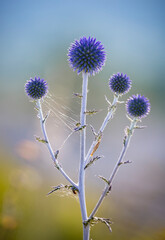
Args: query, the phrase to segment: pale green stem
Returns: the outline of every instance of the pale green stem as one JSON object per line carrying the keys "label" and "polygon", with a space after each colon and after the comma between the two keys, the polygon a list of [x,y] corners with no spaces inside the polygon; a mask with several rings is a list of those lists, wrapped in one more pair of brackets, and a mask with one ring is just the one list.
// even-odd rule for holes
{"label": "pale green stem", "polygon": [[[79,182],[78,186],[79,192],[79,197],[81,212],[82,216],[83,228],[83,240],[88,240],[89,238],[89,226],[85,226],[84,223],[87,219],[87,213],[85,195],[85,174],[84,167],[85,159],[86,141],[86,127],[83,127],[80,133],[80,158],[79,177]],[[88,73],[83,73],[82,93],[81,108],[80,118],[80,122],[82,127],[86,125],[86,116],[85,111],[86,113],[87,97],[88,79]]]}
{"label": "pale green stem", "polygon": [[[119,94],[117,97],[115,94],[113,102],[103,122],[99,130],[97,135],[98,135],[99,138],[101,136],[98,134],[102,134],[108,123],[112,117],[116,109],[116,106],[119,98]],[[85,161],[85,166],[87,165],[91,155],[98,141],[98,140],[97,136],[92,143],[86,156]]]}
{"label": "pale green stem", "polygon": [[54,152],[52,148],[49,140],[47,134],[45,125],[45,121],[43,115],[41,103],[41,100],[38,100],[37,102],[37,106],[39,113],[40,122],[41,128],[44,138],[45,144],[46,144],[52,159],[56,167],[61,173],[70,183],[73,186],[77,189],[78,187],[74,181],[72,180],[71,179],[66,173],[60,165],[57,160],[55,156]]}
{"label": "pale green stem", "polygon": [[135,127],[138,120],[135,118],[131,123],[128,134],[126,138],[125,143],[122,150],[118,160],[109,179],[108,182],[108,183],[103,192],[95,207],[89,217],[89,220],[92,219],[100,206],[103,200],[107,194],[107,193],[110,189],[112,182],[118,170],[119,166],[120,166],[125,155],[127,149],[129,145],[130,139],[133,133]]}

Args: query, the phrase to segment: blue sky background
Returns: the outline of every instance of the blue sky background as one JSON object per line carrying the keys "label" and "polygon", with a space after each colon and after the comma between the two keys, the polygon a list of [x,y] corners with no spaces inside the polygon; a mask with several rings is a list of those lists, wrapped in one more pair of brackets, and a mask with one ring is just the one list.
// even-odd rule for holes
{"label": "blue sky background", "polygon": [[94,1],[93,0],[85,1],[68,0],[54,1],[29,1],[10,1],[1,1],[0,16],[1,14],[1,37],[0,42],[1,48],[1,75],[3,87],[14,87],[18,88],[29,75],[45,73],[45,69],[50,63],[54,64],[54,68],[58,67],[57,63],[59,58],[66,58],[66,51],[71,42],[76,38],[85,35],[89,35],[94,36],[103,42],[108,55],[107,67],[106,70],[110,72],[120,71],[124,70],[130,73],[134,72],[138,73],[138,83],[140,80],[143,84],[152,85],[158,82],[162,84],[163,80],[156,76],[160,76],[164,77],[163,73],[164,59],[164,8],[165,2],[158,0],[142,1],[118,0],[114,1],[110,0]]}

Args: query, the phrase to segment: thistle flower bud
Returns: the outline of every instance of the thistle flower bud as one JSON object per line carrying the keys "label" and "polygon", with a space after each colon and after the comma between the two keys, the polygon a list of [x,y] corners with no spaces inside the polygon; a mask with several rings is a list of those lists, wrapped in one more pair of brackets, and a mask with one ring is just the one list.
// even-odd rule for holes
{"label": "thistle flower bud", "polygon": [[109,86],[111,90],[115,93],[122,95],[126,93],[130,90],[131,86],[131,82],[132,83],[130,79],[126,74],[124,76],[123,73],[116,73],[118,74],[113,74],[109,81]]}
{"label": "thistle flower bud", "polygon": [[105,53],[103,45],[98,41],[96,41],[96,38],[90,38],[92,37],[86,38],[87,37],[83,37],[79,39],[81,40],[75,40],[75,42],[71,44],[71,45],[68,51],[68,60],[70,64],[70,65],[74,70],[75,71],[76,69],[78,74],[83,71],[83,72],[88,73],[91,75],[93,75],[101,70],[105,63],[106,57],[106,53]]}
{"label": "thistle flower bud", "polygon": [[147,116],[148,113],[149,115],[150,109],[150,103],[148,99],[144,96],[142,96],[139,94],[135,95],[134,95],[128,99],[126,103],[126,107],[128,114],[132,117],[143,118]]}
{"label": "thistle flower bud", "polygon": [[33,80],[32,78],[26,82],[25,87],[25,91],[27,95],[31,98],[35,100],[40,99],[46,95],[48,91],[48,88],[47,83],[44,79],[40,79],[40,77],[35,77]]}

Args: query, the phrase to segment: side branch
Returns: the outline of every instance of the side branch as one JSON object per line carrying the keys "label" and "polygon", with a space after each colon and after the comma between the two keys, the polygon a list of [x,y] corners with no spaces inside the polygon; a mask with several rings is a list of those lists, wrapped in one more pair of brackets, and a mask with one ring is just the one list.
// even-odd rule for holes
{"label": "side branch", "polygon": [[85,166],[87,165],[90,158],[93,154],[95,150],[95,148],[96,148],[98,144],[99,145],[102,135],[103,132],[109,121],[113,115],[116,109],[117,101],[118,103],[119,96],[116,96],[115,94],[113,102],[110,106],[109,110],[100,128],[97,135],[96,135],[95,139],[92,143],[86,156],[85,161]]}
{"label": "side branch", "polygon": [[75,182],[70,179],[70,178],[65,172],[60,165],[57,160],[57,158],[54,152],[53,151],[47,135],[45,124],[45,117],[44,119],[43,114],[40,100],[38,100],[37,103],[37,108],[39,112],[39,116],[40,120],[41,129],[43,133],[45,144],[46,144],[52,159],[55,165],[55,166],[61,173],[70,183],[73,186],[77,189],[78,187]]}
{"label": "side branch", "polygon": [[104,190],[101,196],[92,212],[90,216],[89,215],[89,220],[92,219],[100,206],[103,200],[109,191],[110,191],[112,182],[116,174],[118,169],[121,164],[127,149],[129,145],[130,139],[136,126],[138,120],[135,118],[131,123],[131,125],[130,125],[127,137],[126,137],[124,145],[118,160],[109,179],[107,183],[107,185]]}

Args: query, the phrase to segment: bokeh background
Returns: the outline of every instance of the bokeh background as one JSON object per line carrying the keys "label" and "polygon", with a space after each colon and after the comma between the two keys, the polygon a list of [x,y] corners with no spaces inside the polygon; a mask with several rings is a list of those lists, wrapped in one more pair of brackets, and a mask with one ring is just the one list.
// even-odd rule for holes
{"label": "bokeh background", "polygon": [[[88,134],[87,149],[93,138],[89,125],[92,124],[97,130],[101,124],[107,111],[107,105],[104,94],[112,101],[113,96],[108,87],[108,79],[113,73],[120,72],[127,73],[133,81],[132,90],[123,98],[124,102],[131,94],[139,93],[143,94],[149,98],[152,106],[150,115],[141,123],[148,128],[136,131],[133,137],[125,159],[133,162],[122,166],[113,184],[111,195],[106,198],[97,216],[111,218],[113,222],[111,234],[103,223],[93,227],[91,233],[91,238],[97,240],[103,239],[124,240],[165,240],[165,191],[164,126],[165,83],[164,64],[164,41],[165,1],[161,0],[67,0],[0,0],[0,83],[0,194],[0,239],[13,240],[82,239],[81,216],[77,197],[66,191],[54,193],[47,198],[46,194],[50,191],[51,187],[66,182],[53,166],[46,147],[35,141],[34,135],[41,136],[39,122],[34,105],[27,97],[24,92],[24,84],[29,77],[40,76],[48,81],[50,97],[45,99],[43,106],[44,112],[51,111],[47,124],[48,132],[54,150],[59,149],[79,117],[80,104],[79,100],[73,97],[72,93],[81,91],[81,76],[73,72],[68,65],[67,58],[67,50],[71,42],[82,36],[94,36],[104,44],[108,56],[104,70],[95,76],[90,77],[89,88],[88,109],[100,110],[98,114],[92,117],[88,117]],[[105,131],[101,145],[97,153],[105,156],[91,168],[87,169],[86,184],[88,211],[90,213],[102,191],[104,184],[97,175],[109,176],[121,150],[125,127],[130,123],[125,115],[125,108],[122,104],[118,106],[117,112]],[[66,171],[77,181],[79,152],[79,134],[73,134],[60,150],[59,160]]]}

